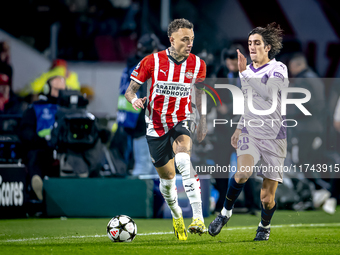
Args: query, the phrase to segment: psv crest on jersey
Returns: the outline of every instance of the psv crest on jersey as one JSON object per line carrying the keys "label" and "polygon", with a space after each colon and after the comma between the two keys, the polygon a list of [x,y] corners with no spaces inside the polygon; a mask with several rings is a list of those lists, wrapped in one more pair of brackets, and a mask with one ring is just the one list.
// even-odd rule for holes
{"label": "psv crest on jersey", "polygon": [[185,77],[189,79],[192,79],[194,75],[191,71],[189,71],[185,73]]}

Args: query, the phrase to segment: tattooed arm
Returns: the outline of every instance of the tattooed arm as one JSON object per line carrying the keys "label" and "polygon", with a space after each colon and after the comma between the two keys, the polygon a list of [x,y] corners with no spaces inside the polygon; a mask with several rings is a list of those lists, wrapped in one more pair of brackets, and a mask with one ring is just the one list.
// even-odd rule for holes
{"label": "tattooed arm", "polygon": [[197,128],[197,139],[199,142],[203,141],[206,135],[208,130],[207,131],[206,115],[202,115],[201,113],[202,109],[202,94],[206,93],[205,92],[195,87],[196,101],[196,106],[198,111],[200,115],[200,119],[199,124]]}
{"label": "tattooed arm", "polygon": [[130,102],[135,110],[138,110],[138,108],[143,108],[144,110],[144,104],[147,98],[146,97],[142,98],[137,98],[137,96],[136,94],[141,86],[141,85],[136,82],[132,80],[131,80],[130,84],[128,88],[125,93],[125,98],[126,98],[128,102]]}

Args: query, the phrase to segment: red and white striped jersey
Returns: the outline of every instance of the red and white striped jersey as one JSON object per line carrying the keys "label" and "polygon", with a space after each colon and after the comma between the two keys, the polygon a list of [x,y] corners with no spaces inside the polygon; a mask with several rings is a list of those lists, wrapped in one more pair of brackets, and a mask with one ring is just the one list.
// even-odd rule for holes
{"label": "red and white striped jersey", "polygon": [[146,115],[146,123],[148,124],[147,135],[155,137],[159,137],[164,135],[178,123],[184,120],[194,120],[194,115],[191,108],[193,88],[192,86],[195,82],[201,82],[205,79],[206,73],[206,63],[194,54],[190,54],[187,59],[183,60],[182,62],[178,62],[170,56],[169,49],[163,51],[149,55],[142,60],[131,74],[130,78],[136,82],[142,85],[146,80],[148,88]]}

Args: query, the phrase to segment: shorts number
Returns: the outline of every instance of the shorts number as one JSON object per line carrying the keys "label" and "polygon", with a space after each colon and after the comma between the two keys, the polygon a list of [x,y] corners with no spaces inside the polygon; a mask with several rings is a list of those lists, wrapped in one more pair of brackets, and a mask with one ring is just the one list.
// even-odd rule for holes
{"label": "shorts number", "polygon": [[188,121],[183,121],[183,123],[182,127],[186,128],[189,132],[190,132],[188,124]]}
{"label": "shorts number", "polygon": [[237,146],[240,147],[242,143],[242,141],[243,139],[243,144],[249,143],[249,137],[243,137],[243,138],[241,141],[241,138],[238,142]]}

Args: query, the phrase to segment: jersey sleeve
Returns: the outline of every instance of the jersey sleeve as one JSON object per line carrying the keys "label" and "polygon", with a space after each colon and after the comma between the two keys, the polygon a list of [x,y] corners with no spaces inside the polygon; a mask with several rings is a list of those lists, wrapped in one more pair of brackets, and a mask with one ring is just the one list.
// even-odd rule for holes
{"label": "jersey sleeve", "polygon": [[287,67],[283,64],[275,67],[268,75],[266,74],[261,77],[256,77],[251,70],[247,68],[246,70],[242,72],[240,78],[243,77],[250,86],[266,101],[272,98],[273,93],[273,89],[277,89],[278,92],[283,88],[289,86]]}
{"label": "jersey sleeve", "polygon": [[200,67],[199,71],[197,75],[196,82],[203,82],[205,80],[206,76],[206,64],[201,58],[200,60]]}
{"label": "jersey sleeve", "polygon": [[271,82],[277,86],[279,90],[283,88],[284,87],[288,87],[289,83],[288,78],[288,74],[287,67],[283,64],[279,64],[281,65],[278,65],[274,68],[269,77]]}
{"label": "jersey sleeve", "polygon": [[151,78],[152,73],[153,61],[153,55],[149,55],[140,61],[132,72],[130,76],[131,79],[140,84],[142,84],[150,78]]}

